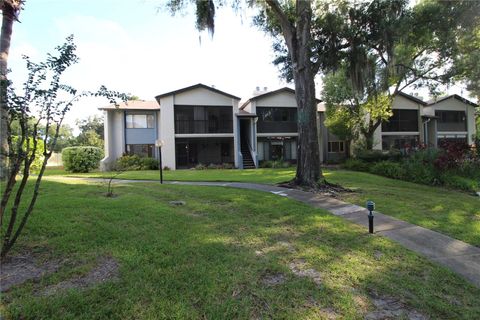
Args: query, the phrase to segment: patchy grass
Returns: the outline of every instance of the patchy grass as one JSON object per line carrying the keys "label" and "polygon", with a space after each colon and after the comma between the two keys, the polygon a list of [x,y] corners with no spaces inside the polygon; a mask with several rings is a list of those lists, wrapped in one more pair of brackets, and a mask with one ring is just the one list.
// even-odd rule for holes
{"label": "patchy grass", "polygon": [[[328,181],[356,190],[357,192],[351,194],[343,195],[343,200],[363,206],[368,199],[376,202],[376,209],[381,212],[423,227],[437,231],[480,247],[480,198],[461,192],[438,187],[427,186],[383,177],[367,173],[351,171],[326,169],[324,173]],[[292,179],[296,173],[294,167],[284,169],[228,170],[178,170],[165,172],[165,180],[202,181],[228,181],[273,184],[282,182]],[[158,180],[159,171],[130,171],[121,174],[117,178],[132,179]],[[104,177],[109,175],[99,172],[95,172],[87,174],[70,174],[66,176]],[[64,171],[57,169],[50,171],[48,174],[65,175]]]}
{"label": "patchy grass", "polygon": [[[381,236],[367,234],[363,229],[322,211],[285,198],[266,193],[225,188],[142,184],[116,185],[114,191],[118,196],[114,198],[104,198],[105,186],[72,181],[63,183],[44,181],[37,206],[13,254],[30,251],[40,260],[64,261],[59,271],[36,282],[30,282],[14,287],[2,296],[2,313],[8,318],[34,319],[165,318],[198,319],[304,318],[319,319],[333,316],[352,319],[362,319],[370,313],[380,312],[378,301],[393,301],[408,314],[416,312],[434,319],[480,319],[480,291],[446,269],[435,265]],[[82,289],[71,289],[46,296],[37,293],[45,289],[89,274],[99,257],[113,257],[120,267],[118,279]],[[185,201],[186,205],[174,206],[168,203],[175,200]]]}
{"label": "patchy grass", "polygon": [[381,212],[423,227],[443,233],[476,246],[480,246],[480,198],[465,193],[438,187],[433,187],[391,179],[367,173],[341,170],[332,170],[325,173],[327,180],[355,190],[356,192],[341,195],[344,200],[364,207],[367,200],[373,200],[376,204],[376,210]]}

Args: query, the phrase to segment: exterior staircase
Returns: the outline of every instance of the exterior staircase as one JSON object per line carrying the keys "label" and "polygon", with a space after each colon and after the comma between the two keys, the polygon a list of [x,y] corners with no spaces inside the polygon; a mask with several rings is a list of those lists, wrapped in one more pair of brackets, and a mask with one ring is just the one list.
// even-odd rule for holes
{"label": "exterior staircase", "polygon": [[242,142],[241,145],[241,151],[243,159],[243,168],[246,169],[255,169],[256,167],[251,155],[248,145],[244,142]]}

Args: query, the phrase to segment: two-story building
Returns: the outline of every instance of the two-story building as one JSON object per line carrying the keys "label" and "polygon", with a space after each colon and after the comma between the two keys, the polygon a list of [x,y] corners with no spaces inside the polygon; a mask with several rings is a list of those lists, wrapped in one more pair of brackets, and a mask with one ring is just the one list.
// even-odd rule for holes
{"label": "two-story building", "polygon": [[457,95],[452,95],[426,102],[416,97],[401,92],[395,99],[392,108],[393,115],[388,121],[383,123],[376,131],[374,135],[374,149],[382,150],[415,148],[421,145],[435,148],[441,145],[442,141],[461,141],[469,144],[473,144],[476,130],[475,125],[475,109],[478,105],[468,100]]}
{"label": "two-story building", "polygon": [[[105,123],[105,157],[102,161],[102,169],[108,169],[122,154],[137,154],[141,156],[158,157],[158,151],[155,147],[155,140],[163,140],[162,155],[162,164],[172,169],[193,167],[199,164],[216,164],[229,163],[240,169],[258,167],[261,161],[276,160],[295,162],[297,157],[297,107],[294,90],[287,88],[259,92],[240,105],[240,98],[212,87],[201,84],[191,86],[155,96],[156,101],[129,101],[118,106],[110,105],[99,109],[104,111]],[[401,93],[394,101],[391,120],[380,125],[374,135],[374,148],[382,150],[399,149],[421,145],[436,147],[444,140],[465,141],[471,145],[475,131],[475,108],[479,106],[459,96],[455,95],[427,102],[416,97]],[[318,100],[317,124],[321,162],[339,162],[346,157],[347,148],[345,142],[329,132],[324,124],[325,116],[325,106]]]}

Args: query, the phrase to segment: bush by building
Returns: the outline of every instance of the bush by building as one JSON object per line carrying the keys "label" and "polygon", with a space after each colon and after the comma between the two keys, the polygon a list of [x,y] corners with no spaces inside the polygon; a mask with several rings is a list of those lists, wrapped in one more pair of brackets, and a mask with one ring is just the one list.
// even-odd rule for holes
{"label": "bush by building", "polygon": [[82,146],[84,147],[67,147],[62,150],[62,159],[65,170],[70,172],[81,173],[88,172],[99,167],[99,163],[103,156],[103,152],[100,148],[96,147]]}

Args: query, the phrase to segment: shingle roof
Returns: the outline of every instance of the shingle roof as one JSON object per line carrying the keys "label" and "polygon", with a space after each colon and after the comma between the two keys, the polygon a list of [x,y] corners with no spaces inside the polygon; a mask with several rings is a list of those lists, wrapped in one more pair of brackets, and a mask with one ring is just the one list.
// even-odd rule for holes
{"label": "shingle roof", "polygon": [[240,98],[238,97],[225,92],[209,86],[208,86],[201,83],[194,85],[180,89],[165,93],[158,95],[155,97],[157,100],[163,97],[164,97],[192,90],[197,88],[201,88],[206,89],[219,94],[238,100],[240,100]]}
{"label": "shingle roof", "polygon": [[119,103],[116,107],[113,103],[107,106],[98,108],[100,110],[111,110],[115,109],[132,110],[160,110],[160,106],[159,105],[156,101],[134,100],[128,100],[130,101]]}

